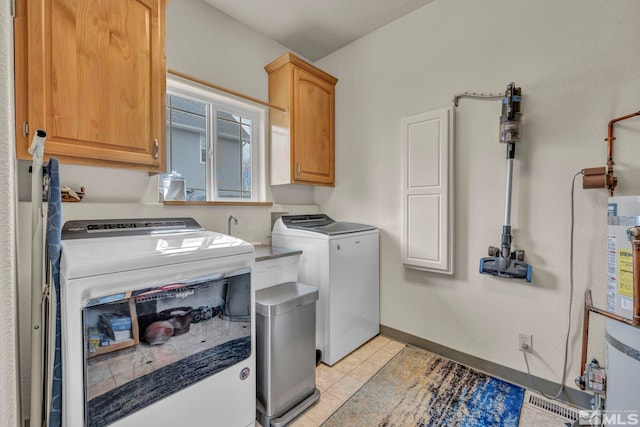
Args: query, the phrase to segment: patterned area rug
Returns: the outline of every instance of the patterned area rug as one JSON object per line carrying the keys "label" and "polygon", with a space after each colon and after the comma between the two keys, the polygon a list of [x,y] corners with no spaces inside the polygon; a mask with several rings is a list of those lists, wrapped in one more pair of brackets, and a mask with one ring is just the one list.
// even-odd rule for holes
{"label": "patterned area rug", "polygon": [[322,427],[368,426],[448,426],[481,427],[486,426],[517,427],[524,395],[524,389],[494,378],[431,353],[414,347],[405,347],[325,422]]}

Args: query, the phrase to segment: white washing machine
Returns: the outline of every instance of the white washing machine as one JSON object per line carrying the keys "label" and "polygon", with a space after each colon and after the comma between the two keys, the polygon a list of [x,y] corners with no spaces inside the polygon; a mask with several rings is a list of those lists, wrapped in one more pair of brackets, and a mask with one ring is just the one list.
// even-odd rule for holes
{"label": "white washing machine", "polygon": [[229,236],[205,230],[190,218],[142,219],[70,221],[63,226],[61,248],[60,287],[63,378],[63,425],[69,427],[132,426],[253,426],[255,417],[255,319],[251,271],[254,261],[254,249],[250,244]]}
{"label": "white washing machine", "polygon": [[302,250],[299,269],[299,281],[319,287],[319,296],[316,313],[316,347],[322,351],[322,361],[331,366],[371,338],[379,333],[379,230],[369,225],[335,221],[323,213],[309,215],[285,215],[275,221],[272,233],[272,245]]}

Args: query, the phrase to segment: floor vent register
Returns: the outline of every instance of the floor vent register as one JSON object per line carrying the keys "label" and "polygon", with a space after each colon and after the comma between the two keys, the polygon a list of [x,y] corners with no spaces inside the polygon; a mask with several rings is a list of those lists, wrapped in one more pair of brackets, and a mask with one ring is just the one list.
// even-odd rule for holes
{"label": "floor vent register", "polygon": [[579,415],[578,411],[568,405],[565,405],[551,400],[536,394],[527,391],[525,397],[526,404],[548,413],[561,417],[569,421],[575,421],[578,419]]}

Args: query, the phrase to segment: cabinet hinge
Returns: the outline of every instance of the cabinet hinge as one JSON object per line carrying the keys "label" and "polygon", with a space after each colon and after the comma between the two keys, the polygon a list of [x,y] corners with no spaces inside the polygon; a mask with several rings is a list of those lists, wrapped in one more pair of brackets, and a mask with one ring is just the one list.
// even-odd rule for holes
{"label": "cabinet hinge", "polygon": [[25,136],[25,137],[29,135],[29,126],[28,122],[23,122],[23,136]]}

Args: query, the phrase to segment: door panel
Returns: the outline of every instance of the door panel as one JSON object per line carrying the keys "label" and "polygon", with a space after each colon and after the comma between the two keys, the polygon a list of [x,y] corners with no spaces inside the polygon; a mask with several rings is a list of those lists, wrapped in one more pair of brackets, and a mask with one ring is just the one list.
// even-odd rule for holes
{"label": "door panel", "polygon": [[[83,164],[99,164],[107,162],[120,162],[138,164],[149,170],[163,168],[165,67],[164,52],[164,2],[160,0],[60,0],[40,1],[28,2],[26,29],[16,26],[16,38],[27,36],[27,69],[26,76],[17,71],[16,80],[27,79],[27,94],[23,95],[27,104],[27,117],[23,118],[32,130],[41,129],[47,131],[46,155],[56,155],[65,160]],[[26,157],[24,145],[28,145],[28,141],[19,141],[18,155],[21,159]]]}
{"label": "door panel", "polygon": [[296,107],[294,138],[294,158],[296,171],[294,173],[296,180],[333,183],[333,172],[334,152],[333,145],[334,87],[310,73],[296,68],[294,72]]}

